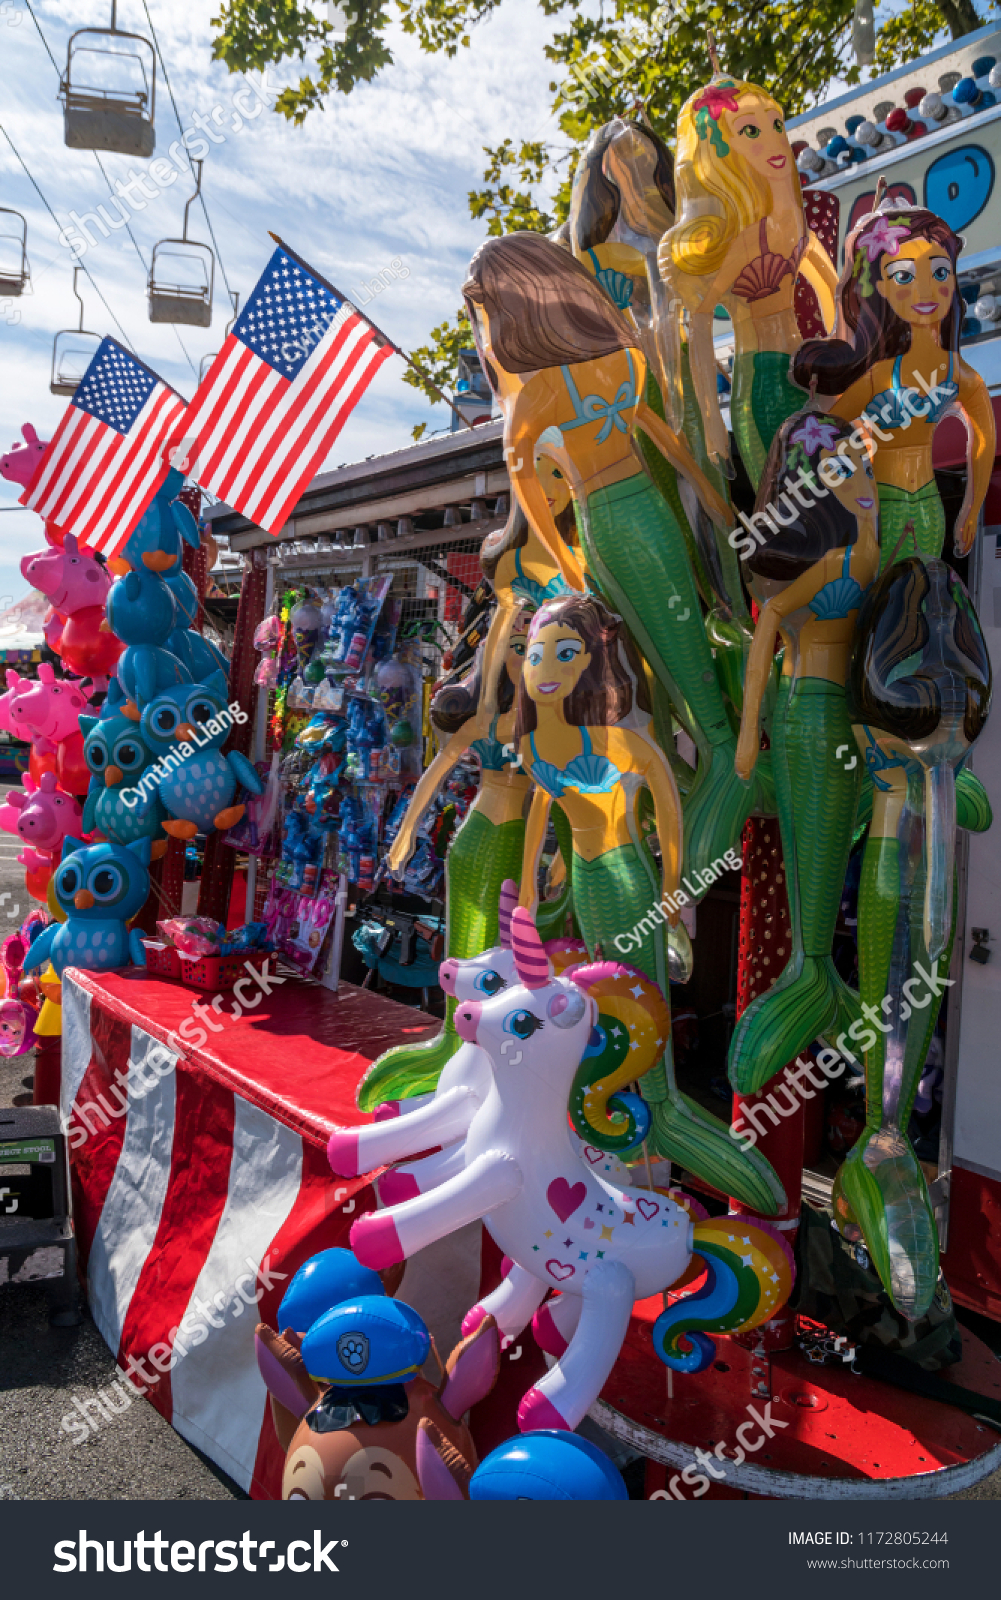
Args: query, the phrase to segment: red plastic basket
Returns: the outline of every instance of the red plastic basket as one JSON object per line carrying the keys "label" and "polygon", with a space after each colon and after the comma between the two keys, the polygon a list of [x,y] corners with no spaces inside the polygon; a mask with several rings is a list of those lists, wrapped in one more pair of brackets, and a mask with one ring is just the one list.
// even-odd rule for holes
{"label": "red plastic basket", "polygon": [[261,952],[240,952],[226,955],[186,956],[173,946],[154,941],[144,940],[148,973],[179,980],[186,985],[205,990],[222,990],[232,988],[241,976],[246,976],[246,962],[259,971],[268,958],[268,954]]}
{"label": "red plastic basket", "polygon": [[192,957],[179,954],[180,977],[183,984],[205,990],[222,990],[231,988],[242,977],[247,976],[246,963],[259,971],[269,957],[266,953],[245,951],[233,954]]}
{"label": "red plastic basket", "polygon": [[146,956],[146,968],[149,973],[177,979],[181,974],[180,957],[176,947],[157,941],[143,940]]}

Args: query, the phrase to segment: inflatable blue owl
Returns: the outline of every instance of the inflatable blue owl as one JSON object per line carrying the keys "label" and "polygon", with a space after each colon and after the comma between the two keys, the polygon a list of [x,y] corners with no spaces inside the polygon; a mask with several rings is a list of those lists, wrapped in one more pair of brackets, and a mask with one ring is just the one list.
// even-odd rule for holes
{"label": "inflatable blue owl", "polygon": [[146,743],[159,758],[159,796],[171,818],[163,823],[164,830],[176,838],[192,838],[196,833],[232,827],[244,813],[244,805],[233,803],[240,785],[256,796],[263,792],[261,780],[251,763],[239,752],[220,753],[232,722],[228,710],[228,684],[221,670],[199,685],[179,684],[164,690],[146,703],[140,703],[140,730]]}
{"label": "inflatable blue owl", "polygon": [[181,570],[182,554],[182,539],[196,549],[199,543],[198,524],[190,509],[177,498],[184,481],[182,472],[171,467],[164,482],[125,545],[123,555],[135,570],[144,565],[169,577]]}
{"label": "inflatable blue owl", "polygon": [[98,831],[115,844],[126,845],[144,836],[152,841],[154,858],[165,851],[166,842],[161,825],[166,816],[155,779],[143,785],[143,777],[156,758],[142,738],[137,723],[121,711],[104,708],[100,717],[81,716],[80,725],[84,740],[84,756],[92,777],[83,810],[82,829],[86,834]]}
{"label": "inflatable blue owl", "polygon": [[128,930],[127,923],[144,905],[150,890],[149,872],[150,844],[146,837],[124,846],[105,842],[90,846],[68,837],[64,842],[61,861],[53,876],[55,898],[67,917],[66,923],[51,923],[31,945],[23,967],[25,974],[44,967],[50,960],[60,978],[68,965],[107,972],[128,963],[145,966],[145,950],[139,930]]}
{"label": "inflatable blue owl", "polygon": [[136,705],[171,685],[191,681],[188,670],[166,644],[178,626],[178,612],[172,592],[158,572],[141,567],[116,580],[109,593],[106,605],[107,617],[112,632],[127,645],[117,664],[116,673],[124,694]]}

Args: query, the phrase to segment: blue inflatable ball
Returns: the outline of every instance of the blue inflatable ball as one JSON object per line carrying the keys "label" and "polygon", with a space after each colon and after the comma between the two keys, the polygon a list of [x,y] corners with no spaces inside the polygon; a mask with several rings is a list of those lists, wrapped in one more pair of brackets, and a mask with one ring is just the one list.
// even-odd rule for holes
{"label": "blue inflatable ball", "polygon": [[512,1438],[493,1451],[474,1472],[469,1487],[470,1500],[512,1501],[516,1500],[565,1501],[627,1500],[628,1494],[622,1475],[598,1447],[576,1434],[561,1430],[539,1430]]}
{"label": "blue inflatable ball", "polygon": [[405,1383],[413,1379],[429,1354],[431,1338],[421,1317],[408,1306],[382,1295],[362,1296],[333,1307],[313,1323],[302,1342],[302,1355],[310,1376],[330,1384],[358,1387]]}
{"label": "blue inflatable ball", "polygon": [[296,1272],[282,1300],[278,1313],[278,1331],[291,1327],[297,1333],[306,1333],[322,1315],[346,1300],[384,1295],[384,1289],[377,1273],[361,1264],[349,1249],[331,1248],[312,1256]]}

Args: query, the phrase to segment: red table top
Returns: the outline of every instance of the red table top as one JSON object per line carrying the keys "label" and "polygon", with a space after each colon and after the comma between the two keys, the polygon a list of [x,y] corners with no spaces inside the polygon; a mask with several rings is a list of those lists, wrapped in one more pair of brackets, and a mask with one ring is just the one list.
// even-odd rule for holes
{"label": "red table top", "polygon": [[[254,1008],[234,1017],[232,993],[225,993],[215,1011],[211,1010],[212,992],[189,989],[175,980],[149,976],[138,968],[104,974],[72,969],[72,978],[91,993],[95,1002],[179,1052],[189,1069],[204,1072],[313,1143],[325,1144],[332,1125],[372,1120],[359,1112],[355,1103],[356,1087],[372,1061],[392,1046],[433,1036],[442,1025],[436,1018],[342,982],[337,995],[317,983],[290,976]],[[176,1034],[184,1020],[191,1019],[209,1035],[203,1045],[194,1046]],[[262,991],[251,982],[248,998]]]}

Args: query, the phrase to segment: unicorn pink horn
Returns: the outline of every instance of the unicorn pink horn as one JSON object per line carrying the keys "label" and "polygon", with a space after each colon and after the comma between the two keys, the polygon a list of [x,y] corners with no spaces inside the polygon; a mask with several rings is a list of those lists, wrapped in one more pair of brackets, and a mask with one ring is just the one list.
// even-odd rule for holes
{"label": "unicorn pink horn", "polygon": [[511,879],[507,879],[502,882],[498,906],[499,935],[501,946],[507,950],[511,950],[511,920],[513,912],[517,907],[519,896],[519,886]]}
{"label": "unicorn pink horn", "polygon": [[531,914],[524,907],[516,907],[511,918],[511,940],[517,974],[520,982],[529,989],[540,989],[548,984],[552,976],[551,967]]}

